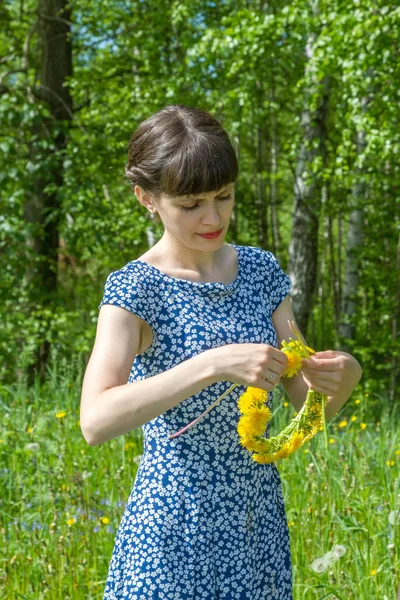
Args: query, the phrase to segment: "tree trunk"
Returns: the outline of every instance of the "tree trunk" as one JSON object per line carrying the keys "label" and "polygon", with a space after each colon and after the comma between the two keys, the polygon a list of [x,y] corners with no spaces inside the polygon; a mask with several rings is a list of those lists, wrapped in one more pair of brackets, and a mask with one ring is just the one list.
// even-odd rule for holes
{"label": "tree trunk", "polygon": [[[356,297],[358,286],[358,259],[357,255],[362,241],[362,230],[364,217],[363,208],[367,191],[366,185],[362,176],[362,172],[359,167],[356,171],[357,179],[353,187],[354,208],[350,214],[347,238],[343,285],[342,289],[341,310],[341,317],[339,325],[339,335],[341,338],[341,346],[344,351],[351,352],[349,341],[354,338],[355,331],[354,316],[356,308]],[[365,134],[364,130],[357,133],[357,150],[358,154],[362,154],[366,145]],[[368,101],[364,98],[362,101],[363,112]]]}
{"label": "tree trunk", "polygon": [[[398,334],[400,314],[400,234],[399,236],[397,254],[397,285],[396,300],[395,311],[392,318],[392,339],[393,345],[394,347],[398,339]],[[389,399],[392,407],[394,403],[395,393],[397,382],[397,357],[395,353],[392,353],[392,357],[391,374],[389,392]]]}
{"label": "tree trunk", "polygon": [[[321,182],[316,173],[310,172],[309,165],[319,155],[322,159],[322,165],[326,162],[327,117],[330,79],[326,77],[319,81],[314,81],[315,75],[310,72],[310,62],[306,67],[306,79],[312,82],[305,92],[305,106],[309,104],[316,88],[320,87],[319,104],[314,114],[307,106],[301,116],[301,122],[303,137],[297,160],[294,190],[294,206],[292,232],[292,237],[289,249],[289,261],[288,274],[292,281],[291,299],[295,316],[300,329],[306,337],[309,317],[311,312],[316,281],[318,258],[318,233],[321,198]],[[306,50],[307,58],[312,59],[316,34],[312,33],[309,38]]]}
{"label": "tree trunk", "polygon": [[[273,253],[278,256],[280,255],[281,245],[280,235],[277,214],[277,194],[278,152],[278,140],[276,115],[273,109],[271,109],[270,130],[271,128],[270,161],[270,203],[271,225],[272,249]],[[272,92],[272,103],[275,103],[275,92],[273,87]]]}
{"label": "tree trunk", "polygon": [[[50,112],[50,116],[35,125],[29,149],[30,162],[37,167],[37,175],[33,177],[31,188],[27,193],[24,208],[24,217],[29,224],[26,244],[30,251],[31,260],[26,271],[30,305],[40,308],[51,305],[57,291],[57,274],[61,204],[60,190],[63,183],[63,161],[72,114],[72,99],[65,79],[72,75],[71,13],[66,0],[39,0],[38,28],[40,39],[41,58],[40,69],[40,88],[34,93],[40,102],[46,104]],[[50,344],[44,332],[34,360],[28,369],[28,380],[32,383],[36,372],[43,378],[50,351]]]}

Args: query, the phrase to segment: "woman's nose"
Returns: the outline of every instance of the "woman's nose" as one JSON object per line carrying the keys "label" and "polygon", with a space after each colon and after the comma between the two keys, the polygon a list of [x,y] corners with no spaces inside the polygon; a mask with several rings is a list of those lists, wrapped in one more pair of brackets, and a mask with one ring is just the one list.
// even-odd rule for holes
{"label": "woman's nose", "polygon": [[221,218],[218,211],[216,207],[211,207],[207,209],[206,210],[206,214],[202,217],[202,222],[206,224],[216,225],[220,225],[221,223]]}

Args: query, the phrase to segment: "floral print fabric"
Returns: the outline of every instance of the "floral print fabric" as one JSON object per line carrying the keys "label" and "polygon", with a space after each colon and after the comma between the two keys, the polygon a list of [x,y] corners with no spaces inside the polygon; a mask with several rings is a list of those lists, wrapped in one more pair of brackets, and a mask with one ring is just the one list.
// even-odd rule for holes
{"label": "floral print fabric", "polygon": [[[274,463],[265,465],[255,463],[246,449],[240,446],[237,426],[240,415],[236,402],[246,388],[239,385],[197,424],[176,438],[168,437],[197,417],[219,396],[233,384],[229,381],[218,381],[143,425],[143,455],[117,533],[108,573],[103,600],[292,600],[292,573],[289,535],[279,472]],[[136,259],[108,276],[99,310],[103,304],[113,304],[136,314],[153,328],[153,342],[145,352],[135,357],[128,383],[157,375],[200,353],[226,344],[263,343],[277,347],[277,336],[270,317],[290,290],[291,283],[272,253],[256,247],[232,245],[238,255],[238,275],[231,284],[197,282],[170,277],[153,266]],[[271,409],[272,396],[270,392],[268,403]]]}

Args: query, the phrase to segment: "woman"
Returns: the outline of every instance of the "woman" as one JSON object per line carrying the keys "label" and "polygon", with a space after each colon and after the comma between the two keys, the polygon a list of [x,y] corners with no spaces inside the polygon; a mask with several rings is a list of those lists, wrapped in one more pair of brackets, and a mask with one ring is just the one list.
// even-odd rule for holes
{"label": "woman", "polygon": [[[291,336],[287,321],[294,318],[288,293],[292,284],[270,251],[224,243],[234,203],[234,186],[238,173],[237,157],[226,132],[214,117],[200,109],[177,105],[167,106],[141,123],[130,141],[126,174],[140,203],[163,223],[164,235],[147,253],[110,274],[105,284],[94,349],[85,374],[81,403],[81,425],[84,438],[93,446],[143,426],[144,452],[116,537],[103,600],[132,599],[189,600],[292,600],[292,574],[289,535],[279,473],[275,464],[257,464],[239,443],[237,424],[240,416],[236,401],[249,385],[269,391],[270,409],[273,391],[287,364],[287,356],[277,348],[281,340]],[[361,368],[353,356],[329,351],[317,354],[299,376],[282,382],[297,411],[304,401],[309,386],[331,396],[327,411],[328,418],[343,406],[361,375]],[[234,382],[240,384],[202,420],[177,438],[170,437],[200,414]]]}

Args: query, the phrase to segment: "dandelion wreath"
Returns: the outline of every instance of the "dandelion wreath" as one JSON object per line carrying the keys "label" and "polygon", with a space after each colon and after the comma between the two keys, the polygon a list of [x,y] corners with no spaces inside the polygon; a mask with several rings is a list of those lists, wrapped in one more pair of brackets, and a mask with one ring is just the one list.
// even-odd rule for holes
{"label": "dandelion wreath", "polygon": [[[309,388],[306,399],[301,409],[288,425],[276,436],[269,438],[264,437],[265,428],[272,417],[271,409],[267,406],[268,392],[260,388],[248,387],[238,400],[238,408],[241,414],[237,428],[240,439],[240,444],[252,453],[251,457],[255,462],[263,464],[271,463],[286,458],[292,454],[306,442],[316,435],[319,430],[323,429],[325,434],[325,444],[327,448],[327,438],[325,412],[328,399],[326,395],[317,392]],[[289,323],[290,328],[297,339],[289,338],[290,342],[282,341],[281,350],[287,355],[288,363],[282,376],[289,378],[295,376],[301,368],[303,358],[307,358],[316,352],[304,343],[301,335],[294,322]],[[201,419],[239,384],[234,384],[212,404],[198,417],[182,429],[168,437],[173,438],[183,433]]]}

